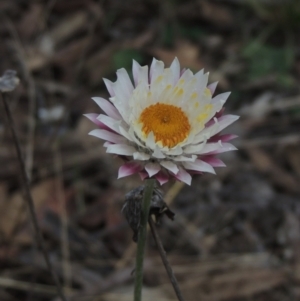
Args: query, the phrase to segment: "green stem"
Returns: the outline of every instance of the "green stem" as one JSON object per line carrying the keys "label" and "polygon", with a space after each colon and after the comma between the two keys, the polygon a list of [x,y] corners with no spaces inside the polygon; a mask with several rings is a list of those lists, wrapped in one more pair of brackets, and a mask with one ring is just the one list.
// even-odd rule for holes
{"label": "green stem", "polygon": [[135,279],[134,297],[134,301],[141,301],[142,299],[143,272],[143,265],[145,248],[146,244],[147,232],[147,225],[150,207],[151,201],[152,196],[154,188],[155,180],[151,179],[148,179],[145,185],[142,206],[141,218],[140,227],[138,235],[137,250],[136,258]]}

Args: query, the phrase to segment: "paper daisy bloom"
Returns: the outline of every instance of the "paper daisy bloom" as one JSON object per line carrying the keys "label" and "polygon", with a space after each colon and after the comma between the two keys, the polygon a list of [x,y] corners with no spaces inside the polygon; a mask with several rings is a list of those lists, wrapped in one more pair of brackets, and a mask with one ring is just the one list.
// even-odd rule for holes
{"label": "paper daisy bloom", "polygon": [[189,69],[181,71],[179,62],[176,57],[169,68],[164,68],[164,62],[154,59],[148,72],[148,66],[141,66],[133,60],[133,71],[134,85],[125,69],[118,69],[117,74],[117,79],[114,83],[106,79],[104,81],[110,95],[109,101],[99,97],[92,98],[106,114],[86,114],[99,128],[92,131],[89,134],[106,141],[104,145],[109,153],[116,154],[124,160],[124,164],[119,168],[119,178],[139,173],[142,179],[149,178],[156,178],[161,185],[165,183],[172,177],[191,185],[192,174],[200,174],[206,172],[215,173],[214,168],[226,165],[214,155],[236,149],[233,145],[227,142],[237,136],[231,135],[220,135],[219,132],[238,119],[238,116],[230,115],[223,115],[223,106],[230,93],[222,93],[212,98],[217,82],[207,86],[208,74],[202,70],[194,74]]}

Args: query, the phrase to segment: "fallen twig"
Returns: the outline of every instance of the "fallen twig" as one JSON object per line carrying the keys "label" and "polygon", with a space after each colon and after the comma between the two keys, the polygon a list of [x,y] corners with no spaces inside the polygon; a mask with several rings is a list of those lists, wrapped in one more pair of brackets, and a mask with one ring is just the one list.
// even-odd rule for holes
{"label": "fallen twig", "polygon": [[56,285],[58,294],[63,301],[67,301],[62,290],[62,287],[58,278],[53,268],[48,255],[40,229],[38,224],[37,217],[35,212],[34,203],[30,190],[29,183],[29,179],[27,175],[24,162],[21,151],[19,140],[17,136],[11,112],[8,103],[8,97],[7,93],[1,92],[4,105],[8,120],[8,125],[10,128],[17,153],[18,160],[20,167],[21,173],[21,177],[23,188],[24,198],[28,205],[29,210],[34,229],[36,236],[36,240],[39,246],[42,251],[48,269],[51,273],[53,277],[54,281]]}

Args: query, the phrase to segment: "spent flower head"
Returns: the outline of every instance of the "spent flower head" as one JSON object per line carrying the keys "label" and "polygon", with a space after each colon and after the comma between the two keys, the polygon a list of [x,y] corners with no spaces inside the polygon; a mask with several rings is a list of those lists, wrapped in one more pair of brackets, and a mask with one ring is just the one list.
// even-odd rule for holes
{"label": "spent flower head", "polygon": [[192,174],[200,174],[204,172],[215,173],[214,168],[226,165],[214,155],[236,149],[232,144],[228,143],[236,135],[219,135],[220,131],[238,119],[238,116],[230,115],[223,115],[223,106],[231,92],[222,93],[212,98],[212,96],[218,83],[207,85],[209,75],[202,70],[195,74],[189,69],[180,70],[179,62],[176,57],[169,68],[164,68],[164,62],[153,59],[149,72],[148,66],[141,66],[133,60],[133,70],[134,85],[125,69],[118,69],[117,74],[117,79],[114,83],[106,79],[104,81],[110,95],[109,101],[100,97],[92,98],[106,114],[86,114],[99,128],[88,133],[106,141],[103,146],[107,148],[107,153],[115,154],[123,158],[125,162],[119,169],[119,178],[139,173],[142,179],[149,178],[156,178],[160,184],[165,184],[171,177],[191,185]]}

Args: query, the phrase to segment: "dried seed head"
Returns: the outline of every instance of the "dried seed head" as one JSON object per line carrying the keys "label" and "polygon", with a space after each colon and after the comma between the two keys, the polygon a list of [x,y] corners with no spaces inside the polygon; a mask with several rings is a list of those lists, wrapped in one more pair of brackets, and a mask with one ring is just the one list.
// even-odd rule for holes
{"label": "dried seed head", "polygon": [[[141,215],[143,194],[145,186],[141,186],[135,189],[134,189],[125,195],[125,202],[123,206],[122,211],[129,225],[132,229],[134,234],[133,235],[133,241],[137,242],[138,238],[138,234],[140,226]],[[155,215],[157,222],[161,218],[163,214],[166,214],[169,218],[173,220],[175,215],[168,207],[164,201],[163,198],[162,192],[155,187],[152,197],[150,207],[150,215]]]}

